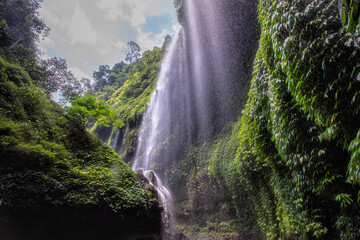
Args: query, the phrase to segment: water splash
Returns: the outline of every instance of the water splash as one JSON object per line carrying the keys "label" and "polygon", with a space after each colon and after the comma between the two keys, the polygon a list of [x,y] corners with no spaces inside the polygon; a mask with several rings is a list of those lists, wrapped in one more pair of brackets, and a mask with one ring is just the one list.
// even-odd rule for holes
{"label": "water splash", "polygon": [[174,220],[172,216],[172,204],[171,206],[172,200],[172,196],[170,192],[164,185],[161,180],[156,174],[156,173],[150,170],[146,170],[148,171],[144,171],[144,175],[149,181],[152,186],[157,190],[160,204],[163,209],[162,214],[162,238],[165,239],[170,239],[171,236],[173,231],[172,227],[173,227]]}

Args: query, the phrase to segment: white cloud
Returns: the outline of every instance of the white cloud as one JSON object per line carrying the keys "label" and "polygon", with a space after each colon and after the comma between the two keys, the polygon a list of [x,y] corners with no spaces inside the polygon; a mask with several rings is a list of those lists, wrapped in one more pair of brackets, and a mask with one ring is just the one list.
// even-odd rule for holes
{"label": "white cloud", "polygon": [[97,40],[97,33],[92,27],[89,20],[86,17],[83,11],[77,5],[77,8],[70,22],[69,29],[70,33],[72,37],[71,42],[71,44],[78,42],[88,43],[93,45],[96,44]]}
{"label": "white cloud", "polygon": [[172,27],[174,33],[178,33],[179,32],[181,27],[179,26],[181,25],[177,24],[175,26],[175,23]]}
{"label": "white cloud", "polygon": [[117,42],[112,41],[112,43],[115,47],[124,51],[126,51],[127,45],[126,43],[119,41],[115,41]]}
{"label": "white cloud", "polygon": [[119,17],[125,20],[129,20],[131,15],[130,9],[126,2],[121,0],[100,0],[97,4],[97,6],[101,9],[106,11],[107,13],[107,17],[109,20],[116,21]]}
{"label": "white cloud", "polygon": [[173,0],[130,0],[132,1],[124,0],[100,0],[97,5],[101,9],[106,11],[108,18],[114,21],[119,17],[125,20],[130,22],[134,27],[138,27],[142,25],[146,22],[146,17],[154,16],[159,14],[168,13],[173,15],[174,9],[172,4]]}
{"label": "white cloud", "polygon": [[[45,53],[43,58],[60,57],[66,59],[69,67],[76,70],[72,70],[77,78],[81,79],[83,76],[89,78],[96,69],[101,65],[106,64],[110,66],[124,59],[127,46],[127,42],[133,40],[137,42],[144,51],[151,49],[155,46],[161,46],[164,40],[166,34],[173,35],[179,27],[176,23],[176,13],[172,4],[173,0],[97,0],[93,1],[85,0],[63,0],[59,1],[51,0],[44,0],[42,9],[40,9],[40,16],[45,19],[47,25],[51,28],[50,35],[40,43],[41,50]],[[167,29],[163,29],[161,33],[155,35],[147,28],[146,33],[142,29],[147,19],[157,15],[170,15],[173,20],[174,26]]]}
{"label": "white cloud", "polygon": [[71,4],[71,0],[54,1],[48,0],[44,0],[43,5],[42,3],[42,8],[39,9],[40,16],[45,19],[46,22],[48,26],[59,28],[63,28],[65,26],[69,26],[70,21],[73,14],[73,5]]}
{"label": "white cloud", "polygon": [[139,30],[141,33],[138,38],[137,41],[141,47],[144,51],[152,49],[155,45],[156,46],[160,47],[164,41],[164,38],[165,36],[170,34],[170,32],[168,30],[164,29],[161,33],[154,35],[153,35],[150,33],[142,33],[141,30]]}
{"label": "white cloud", "polygon": [[92,78],[88,75],[85,73],[80,69],[76,67],[70,67],[69,69],[77,79],[81,80],[82,78],[86,78],[91,80],[92,82]]}

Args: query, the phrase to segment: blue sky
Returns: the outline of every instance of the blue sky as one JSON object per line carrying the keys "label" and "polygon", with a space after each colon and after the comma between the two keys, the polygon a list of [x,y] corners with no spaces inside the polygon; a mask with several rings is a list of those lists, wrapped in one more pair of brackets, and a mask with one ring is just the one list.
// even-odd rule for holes
{"label": "blue sky", "polygon": [[66,58],[70,69],[74,74],[78,78],[86,77],[91,78],[93,71],[97,70],[99,65],[107,64],[111,67],[116,63],[123,60],[126,52],[126,43],[132,40],[138,43],[143,51],[151,49],[155,46],[161,46],[166,35],[175,35],[180,27],[177,21],[176,12],[173,6],[173,0],[60,0],[44,0],[43,5],[39,12],[41,17],[44,18],[46,23],[51,29],[49,36],[40,42],[40,48],[44,54],[42,58],[57,57]]}

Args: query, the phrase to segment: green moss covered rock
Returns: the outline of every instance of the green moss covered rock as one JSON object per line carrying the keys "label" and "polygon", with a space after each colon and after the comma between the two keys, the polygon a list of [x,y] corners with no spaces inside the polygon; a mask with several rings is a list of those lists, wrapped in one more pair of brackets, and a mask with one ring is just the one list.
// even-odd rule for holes
{"label": "green moss covered rock", "polygon": [[249,99],[240,122],[239,146],[237,156],[233,162],[236,168],[237,178],[247,191],[249,198],[254,207],[258,224],[269,239],[359,239],[360,235],[359,175],[358,138],[360,128],[358,95],[360,90],[359,79],[359,48],[352,44],[353,38],[342,25],[338,10],[338,0],[317,0],[279,1],[260,0],[259,5],[259,17],[262,31],[259,48],[255,62],[254,76],[249,94]]}

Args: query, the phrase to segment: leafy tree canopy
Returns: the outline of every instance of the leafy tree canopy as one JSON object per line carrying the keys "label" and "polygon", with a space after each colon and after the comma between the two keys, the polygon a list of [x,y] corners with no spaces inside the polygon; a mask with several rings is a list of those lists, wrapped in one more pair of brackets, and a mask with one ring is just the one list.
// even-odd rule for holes
{"label": "leafy tree canopy", "polygon": [[[341,1],[340,2],[340,13],[342,17],[342,20],[343,24],[346,28],[349,33],[354,33],[359,30],[360,18],[360,1],[358,0],[343,0]],[[342,6],[341,4],[342,1]]]}
{"label": "leafy tree canopy", "polygon": [[52,97],[55,92],[60,92],[62,96],[62,101],[74,100],[76,96],[81,95],[84,91],[88,89],[91,81],[87,79],[83,79],[80,81],[76,79],[72,72],[68,70],[68,67],[65,59],[55,57],[50,59],[44,60],[41,61],[40,65],[43,71],[41,80],[38,81],[38,84],[49,97]]}
{"label": "leafy tree canopy", "polygon": [[38,65],[38,41],[40,36],[47,36],[49,29],[44,22],[39,16],[38,10],[41,4],[42,0],[0,0],[0,55],[11,63],[18,64],[27,71],[32,79],[37,79],[41,78],[41,70]]}
{"label": "leafy tree canopy", "polygon": [[107,65],[100,65],[99,68],[99,70],[94,72],[93,74],[93,78],[95,82],[94,83],[94,89],[97,90],[98,90],[104,87],[108,83],[107,80],[108,76],[110,72],[110,67]]}
{"label": "leafy tree canopy", "polygon": [[90,85],[88,79],[77,80],[69,70],[65,59],[55,57],[47,60],[39,60],[39,54],[38,43],[40,36],[46,37],[49,31],[44,21],[39,16],[38,10],[41,6],[42,0],[0,0],[0,55],[12,63],[18,64],[26,70],[37,85],[42,88],[43,92],[49,97],[52,98],[54,93],[60,93],[61,97],[60,102],[65,105],[69,100],[74,100],[76,95],[82,95],[83,92],[88,90]]}
{"label": "leafy tree canopy", "polygon": [[104,100],[97,100],[95,96],[88,94],[82,97],[76,97],[74,101],[71,101],[72,106],[67,109],[67,113],[64,117],[60,117],[59,121],[65,124],[69,121],[78,126],[84,130],[88,125],[90,121],[96,121],[99,126],[105,126],[109,128],[110,124],[120,128],[125,124],[118,119],[116,114]]}
{"label": "leafy tree canopy", "polygon": [[140,59],[141,55],[140,53],[141,49],[139,45],[135,42],[133,41],[131,41],[127,43],[128,47],[127,53],[125,58],[125,62],[126,61],[131,64],[137,63]]}
{"label": "leafy tree canopy", "polygon": [[42,0],[2,0],[0,3],[0,46],[2,47],[13,48],[16,44],[21,43],[27,47],[36,48],[36,44],[39,39],[39,35],[47,36],[49,29],[45,24],[43,20],[39,17],[38,10],[40,8]]}

